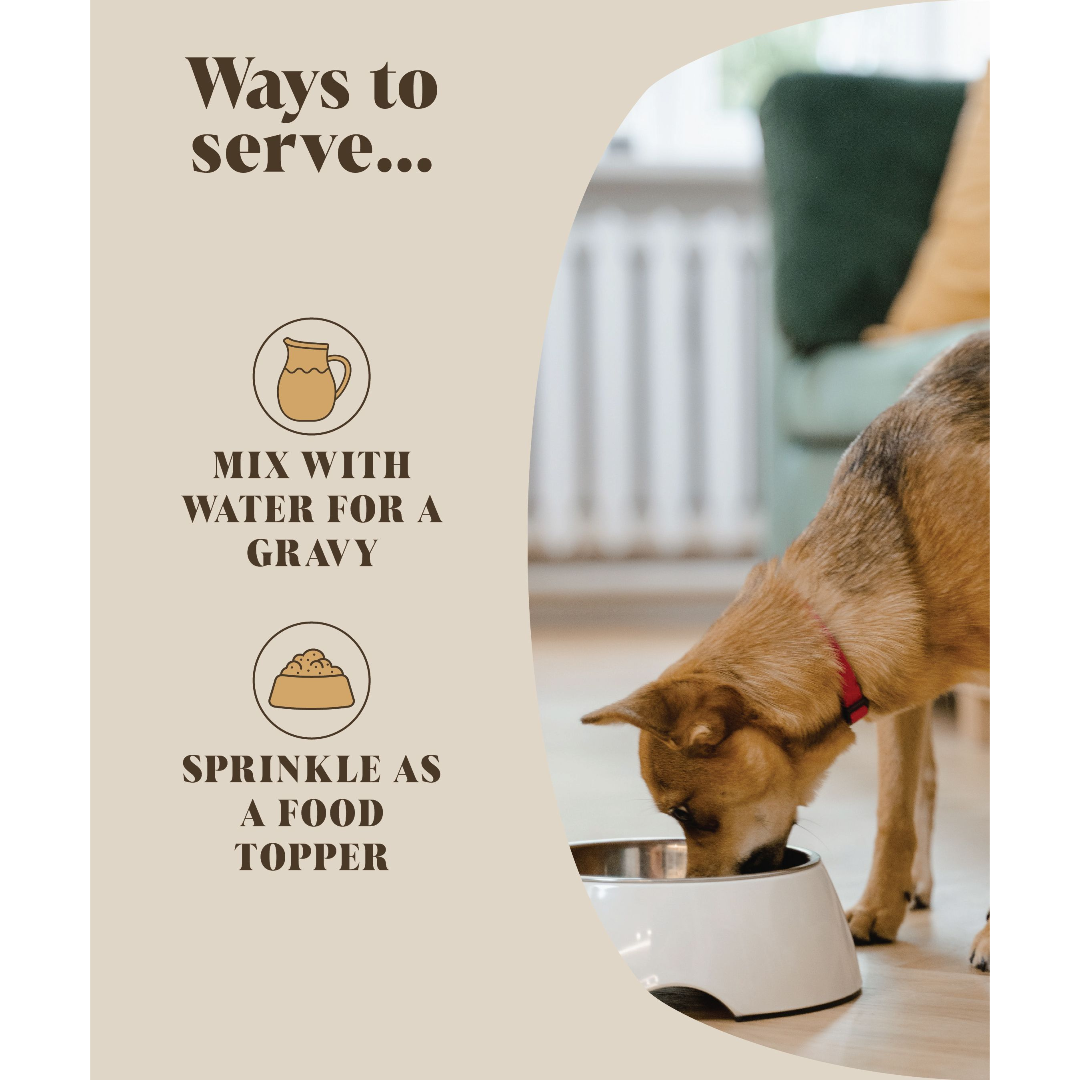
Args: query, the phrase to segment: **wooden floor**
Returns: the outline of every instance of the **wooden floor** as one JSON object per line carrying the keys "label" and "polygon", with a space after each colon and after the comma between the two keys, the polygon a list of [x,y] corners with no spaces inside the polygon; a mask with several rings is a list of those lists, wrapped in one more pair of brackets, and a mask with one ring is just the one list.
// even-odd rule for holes
{"label": "wooden floor", "polygon": [[[939,764],[938,812],[934,854],[935,888],[931,910],[909,913],[897,943],[859,948],[864,988],[858,999],[834,1008],[795,1016],[737,1023],[704,994],[666,992],[665,1001],[704,1023],[776,1049],[836,1064],[916,1076],[966,1080],[989,1076],[989,976],[972,972],[966,965],[970,941],[986,916],[989,886],[988,748],[959,737],[950,721],[939,721],[934,732]],[[675,823],[656,812],[636,768],[636,732],[626,727],[585,728],[576,721],[585,712],[620,697],[659,672],[696,640],[699,628],[646,631],[535,628],[534,651],[542,723],[556,795],[570,841],[614,837],[680,835]],[[859,723],[857,746],[839,759],[813,805],[805,809],[791,840],[820,852],[845,907],[857,900],[868,872],[874,832],[875,784],[874,726]]]}

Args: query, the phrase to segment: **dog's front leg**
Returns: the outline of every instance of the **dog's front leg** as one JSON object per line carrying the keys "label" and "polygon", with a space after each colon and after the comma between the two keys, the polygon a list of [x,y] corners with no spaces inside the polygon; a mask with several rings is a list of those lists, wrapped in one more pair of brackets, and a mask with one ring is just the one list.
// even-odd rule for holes
{"label": "dog's front leg", "polygon": [[969,961],[972,966],[980,971],[989,972],[990,966],[990,916],[988,911],[985,925],[976,936],[972,944]]}
{"label": "dog's front leg", "polygon": [[858,944],[894,941],[912,896],[912,865],[916,849],[915,806],[924,750],[924,741],[929,714],[929,706],[920,706],[896,714],[877,722],[878,752],[878,792],[877,831],[870,877],[861,899],[847,914],[852,936]]}
{"label": "dog's front leg", "polygon": [[911,904],[912,909],[929,908],[933,884],[931,861],[931,847],[936,797],[936,764],[933,747],[933,724],[931,719],[925,725],[920,769],[915,808],[915,824],[917,843],[912,872],[914,886]]}

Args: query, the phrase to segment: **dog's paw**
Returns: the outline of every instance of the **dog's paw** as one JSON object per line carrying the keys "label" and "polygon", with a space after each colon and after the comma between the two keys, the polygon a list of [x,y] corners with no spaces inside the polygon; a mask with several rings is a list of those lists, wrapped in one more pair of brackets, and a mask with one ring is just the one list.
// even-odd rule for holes
{"label": "dog's paw", "polygon": [[969,961],[974,969],[988,973],[990,969],[990,925],[988,919],[985,925],[976,936],[972,944]]}
{"label": "dog's paw", "polygon": [[932,905],[930,904],[933,885],[932,877],[922,881],[918,881],[913,890],[911,900],[909,906],[911,910],[916,910],[927,909]]}
{"label": "dog's paw", "polygon": [[865,895],[855,906],[846,912],[848,924],[855,943],[861,945],[893,942],[903,921],[911,899],[911,892],[899,892],[888,900],[872,899]]}

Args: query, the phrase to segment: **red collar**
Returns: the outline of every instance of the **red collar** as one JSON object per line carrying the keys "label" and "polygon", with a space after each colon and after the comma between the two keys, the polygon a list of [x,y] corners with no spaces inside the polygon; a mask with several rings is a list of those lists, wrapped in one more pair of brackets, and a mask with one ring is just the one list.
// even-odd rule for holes
{"label": "red collar", "polygon": [[869,702],[863,694],[861,687],[853,670],[838,642],[820,617],[810,608],[810,613],[818,623],[835,656],[841,676],[841,713],[846,722],[850,725],[867,715],[869,708]]}

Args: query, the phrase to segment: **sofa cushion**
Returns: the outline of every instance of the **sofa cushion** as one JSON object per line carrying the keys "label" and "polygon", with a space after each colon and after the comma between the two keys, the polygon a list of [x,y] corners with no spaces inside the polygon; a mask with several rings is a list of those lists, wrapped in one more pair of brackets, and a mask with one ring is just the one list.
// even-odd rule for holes
{"label": "sofa cushion", "polygon": [[825,345],[856,340],[866,326],[883,322],[926,229],[965,94],[965,83],[822,74],[787,74],[772,85],[761,106],[767,189],[773,218],[776,309],[779,326],[799,352],[810,352]]}
{"label": "sofa cushion", "polygon": [[882,337],[916,332],[979,318],[988,318],[990,310],[990,155],[989,72],[970,88],[956,131],[948,161],[931,213],[931,226],[919,245],[906,281],[892,304],[885,326],[868,328],[863,337]]}
{"label": "sofa cushion", "polygon": [[847,444],[880,413],[898,399],[918,372],[940,353],[970,333],[985,328],[989,323],[979,320],[932,331],[870,343],[845,343],[821,350],[810,357],[795,357],[787,360],[778,380],[782,423],[790,437],[804,442]]}

